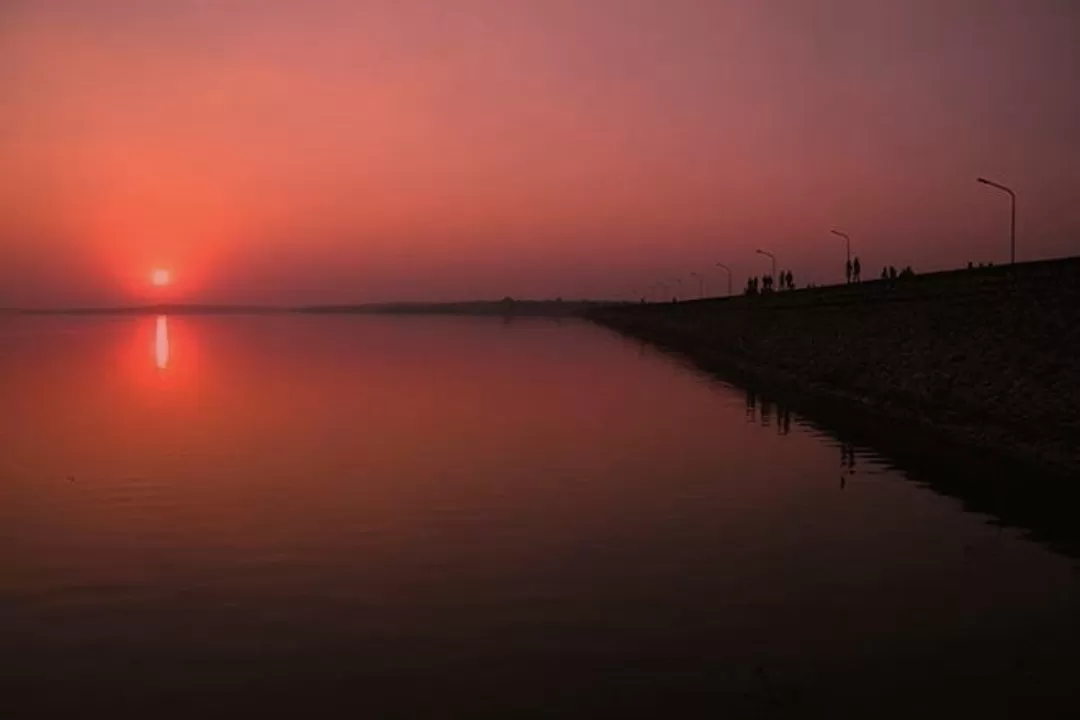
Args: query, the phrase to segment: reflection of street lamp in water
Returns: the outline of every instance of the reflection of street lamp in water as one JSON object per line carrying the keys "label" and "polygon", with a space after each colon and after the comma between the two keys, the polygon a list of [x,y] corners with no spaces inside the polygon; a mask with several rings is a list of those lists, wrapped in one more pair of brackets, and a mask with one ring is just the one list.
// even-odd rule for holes
{"label": "reflection of street lamp in water", "polygon": [[169,343],[167,317],[163,315],[159,315],[156,319],[155,338],[154,348],[156,365],[158,369],[164,370],[168,368],[170,350]]}

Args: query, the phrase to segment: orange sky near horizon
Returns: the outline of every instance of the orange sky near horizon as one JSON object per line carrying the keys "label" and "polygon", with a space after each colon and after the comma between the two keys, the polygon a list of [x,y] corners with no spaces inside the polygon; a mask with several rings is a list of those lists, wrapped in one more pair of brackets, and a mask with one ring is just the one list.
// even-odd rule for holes
{"label": "orange sky near horizon", "polygon": [[[1020,191],[1020,259],[1080,253],[1080,96],[1070,72],[1080,64],[1080,8],[1067,0],[764,1],[658,0],[264,1],[6,0],[0,12],[0,305],[55,305],[145,301],[288,303],[457,298],[622,296],[653,281],[726,262],[736,269],[736,282],[766,269],[754,248],[771,248],[800,281],[833,282],[842,270],[842,244],[827,233],[832,226],[849,231],[866,268],[913,263],[918,270],[1008,259],[1007,200],[973,181],[978,174],[1008,182]],[[173,283],[156,291],[149,279],[155,267],[170,270]]]}

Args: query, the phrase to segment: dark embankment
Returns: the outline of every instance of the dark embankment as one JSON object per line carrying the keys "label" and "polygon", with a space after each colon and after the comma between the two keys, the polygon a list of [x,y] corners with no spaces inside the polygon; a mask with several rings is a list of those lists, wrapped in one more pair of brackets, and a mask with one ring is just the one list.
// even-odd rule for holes
{"label": "dark embankment", "polygon": [[1080,257],[1071,259],[921,275],[910,278],[785,292],[762,296],[599,308],[586,314],[590,319],[682,355],[708,371],[777,398],[805,416],[860,443],[873,446],[930,479],[933,485],[1009,522],[1032,528],[1075,550],[1080,548],[1080,530],[1076,530],[1080,484]]}

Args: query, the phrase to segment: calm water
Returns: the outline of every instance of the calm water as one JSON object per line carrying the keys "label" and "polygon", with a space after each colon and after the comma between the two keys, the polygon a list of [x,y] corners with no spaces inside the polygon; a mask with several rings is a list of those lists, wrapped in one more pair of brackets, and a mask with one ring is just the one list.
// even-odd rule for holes
{"label": "calm water", "polygon": [[710,708],[751,716],[830,714],[854,709],[905,716],[921,705],[989,715],[1076,697],[1068,682],[1080,667],[1080,576],[1073,561],[914,482],[864,448],[852,449],[773,404],[698,375],[674,360],[585,323],[455,318],[277,317],[0,319],[0,718],[111,712],[99,717],[156,717],[211,712],[264,716],[308,711],[312,717],[357,711],[369,717],[584,716]]}

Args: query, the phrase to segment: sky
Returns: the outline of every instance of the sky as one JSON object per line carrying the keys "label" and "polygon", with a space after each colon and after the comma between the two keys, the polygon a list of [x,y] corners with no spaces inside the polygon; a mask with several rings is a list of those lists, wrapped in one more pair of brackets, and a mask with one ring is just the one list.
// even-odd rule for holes
{"label": "sky", "polygon": [[[634,297],[659,280],[705,273],[717,292],[724,289],[716,262],[732,266],[736,287],[770,267],[755,249],[771,250],[799,284],[836,282],[843,274],[844,246],[829,229],[848,231],[867,276],[888,264],[926,270],[1008,260],[1009,198],[974,181],[980,174],[1011,186],[1018,192],[1018,257],[1023,260],[1080,254],[1080,4],[1071,0],[131,0],[2,0],[0,9],[0,306],[66,306],[158,301],[276,304],[523,297]],[[149,281],[154,269],[168,269],[173,283],[162,289]]]}

